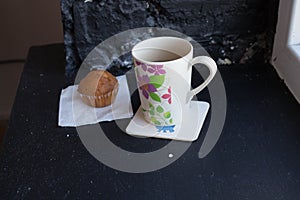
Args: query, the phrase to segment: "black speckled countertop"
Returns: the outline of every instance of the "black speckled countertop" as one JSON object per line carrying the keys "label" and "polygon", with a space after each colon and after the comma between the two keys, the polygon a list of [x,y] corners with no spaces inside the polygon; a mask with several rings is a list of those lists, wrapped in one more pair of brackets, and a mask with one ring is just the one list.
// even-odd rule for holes
{"label": "black speckled countertop", "polygon": [[[284,84],[278,77],[274,69],[269,64],[258,64],[240,65],[221,67],[220,71],[225,84],[228,105],[225,125],[220,139],[210,154],[203,159],[199,159],[197,153],[202,143],[209,119],[205,123],[200,136],[179,159],[170,165],[160,170],[147,173],[135,174],[118,171],[106,166],[91,156],[82,143],[75,128],[66,128],[58,127],[58,108],[61,89],[65,87],[63,45],[58,44],[45,46],[32,47],[29,52],[20,83],[13,109],[0,160],[0,199],[181,199],[300,199],[300,193],[300,106],[292,96]],[[113,122],[104,122],[104,126],[112,127],[108,137],[118,146],[138,151],[167,144],[159,139],[141,139],[129,137],[113,126]],[[203,98],[209,101],[209,96],[204,93]]]}

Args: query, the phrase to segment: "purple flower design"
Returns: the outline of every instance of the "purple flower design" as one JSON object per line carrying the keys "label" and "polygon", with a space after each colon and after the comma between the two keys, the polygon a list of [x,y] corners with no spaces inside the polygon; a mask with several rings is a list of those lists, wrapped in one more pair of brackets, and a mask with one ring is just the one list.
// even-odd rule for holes
{"label": "purple flower design", "polygon": [[164,65],[148,65],[151,67],[148,68],[148,72],[153,73],[156,75],[159,75],[167,73],[166,72],[163,68],[162,70],[163,66]]}
{"label": "purple flower design", "polygon": [[147,71],[147,65],[146,64],[141,62],[137,60],[136,61],[136,65],[141,66],[144,71]]}
{"label": "purple flower design", "polygon": [[154,86],[154,85],[149,83],[150,81],[149,77],[145,75],[141,76],[138,76],[138,81],[139,89],[143,91],[142,92],[143,96],[147,99],[149,98],[149,93],[152,92],[156,92],[157,90]]}

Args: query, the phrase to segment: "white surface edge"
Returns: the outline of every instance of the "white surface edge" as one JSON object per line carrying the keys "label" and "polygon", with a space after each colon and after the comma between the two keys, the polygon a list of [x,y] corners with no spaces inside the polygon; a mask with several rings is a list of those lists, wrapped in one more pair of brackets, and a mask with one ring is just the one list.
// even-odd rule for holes
{"label": "white surface edge", "polygon": [[[136,137],[142,137],[149,138],[147,137],[154,138],[164,139],[171,140],[175,140],[188,142],[192,142],[197,140],[200,134],[210,108],[210,104],[208,102],[200,101],[191,101],[195,103],[197,102],[205,106],[205,109],[203,115],[205,115],[201,119],[197,125],[196,130],[198,131],[194,136],[196,137],[182,137],[182,135],[166,136],[161,135],[157,134],[153,135],[149,135],[145,134],[137,133],[132,132],[129,128],[131,125],[132,121],[129,124],[126,128],[126,131],[125,131],[128,135]],[[141,106],[135,114],[132,120],[134,120],[134,117],[135,119],[137,113],[141,110]]]}
{"label": "white surface edge", "polygon": [[274,42],[273,53],[271,63],[275,68],[281,79],[282,78],[287,86],[300,105],[300,45],[299,47],[300,39],[300,26],[297,26],[297,22],[300,18],[300,0],[286,0],[284,1],[280,1],[279,8],[278,18],[278,22]]}

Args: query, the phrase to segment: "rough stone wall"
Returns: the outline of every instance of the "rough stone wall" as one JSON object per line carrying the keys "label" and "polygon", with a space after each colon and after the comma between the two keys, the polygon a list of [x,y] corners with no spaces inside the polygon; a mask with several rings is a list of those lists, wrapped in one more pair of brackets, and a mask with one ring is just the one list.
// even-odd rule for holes
{"label": "rough stone wall", "polygon": [[202,44],[214,59],[220,64],[241,63],[250,62],[254,59],[256,60],[265,61],[269,59],[273,41],[277,18],[278,0],[184,0],[88,0],[61,0],[62,18],[64,26],[64,40],[66,51],[67,74],[74,73],[88,53],[99,43],[109,37],[117,33],[133,28],[154,26],[169,28],[179,31],[191,37]]}

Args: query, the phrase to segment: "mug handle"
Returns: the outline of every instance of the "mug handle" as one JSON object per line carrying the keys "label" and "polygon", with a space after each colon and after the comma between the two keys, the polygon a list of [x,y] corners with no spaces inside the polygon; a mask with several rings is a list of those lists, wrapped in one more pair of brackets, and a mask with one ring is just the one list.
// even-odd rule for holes
{"label": "mug handle", "polygon": [[211,58],[207,56],[199,56],[194,58],[193,58],[191,62],[190,63],[189,67],[191,67],[196,64],[202,64],[204,65],[208,68],[210,73],[207,79],[199,86],[188,92],[187,97],[187,103],[191,101],[193,97],[194,96],[204,89],[212,80],[215,75],[217,71],[217,66],[214,60]]}

